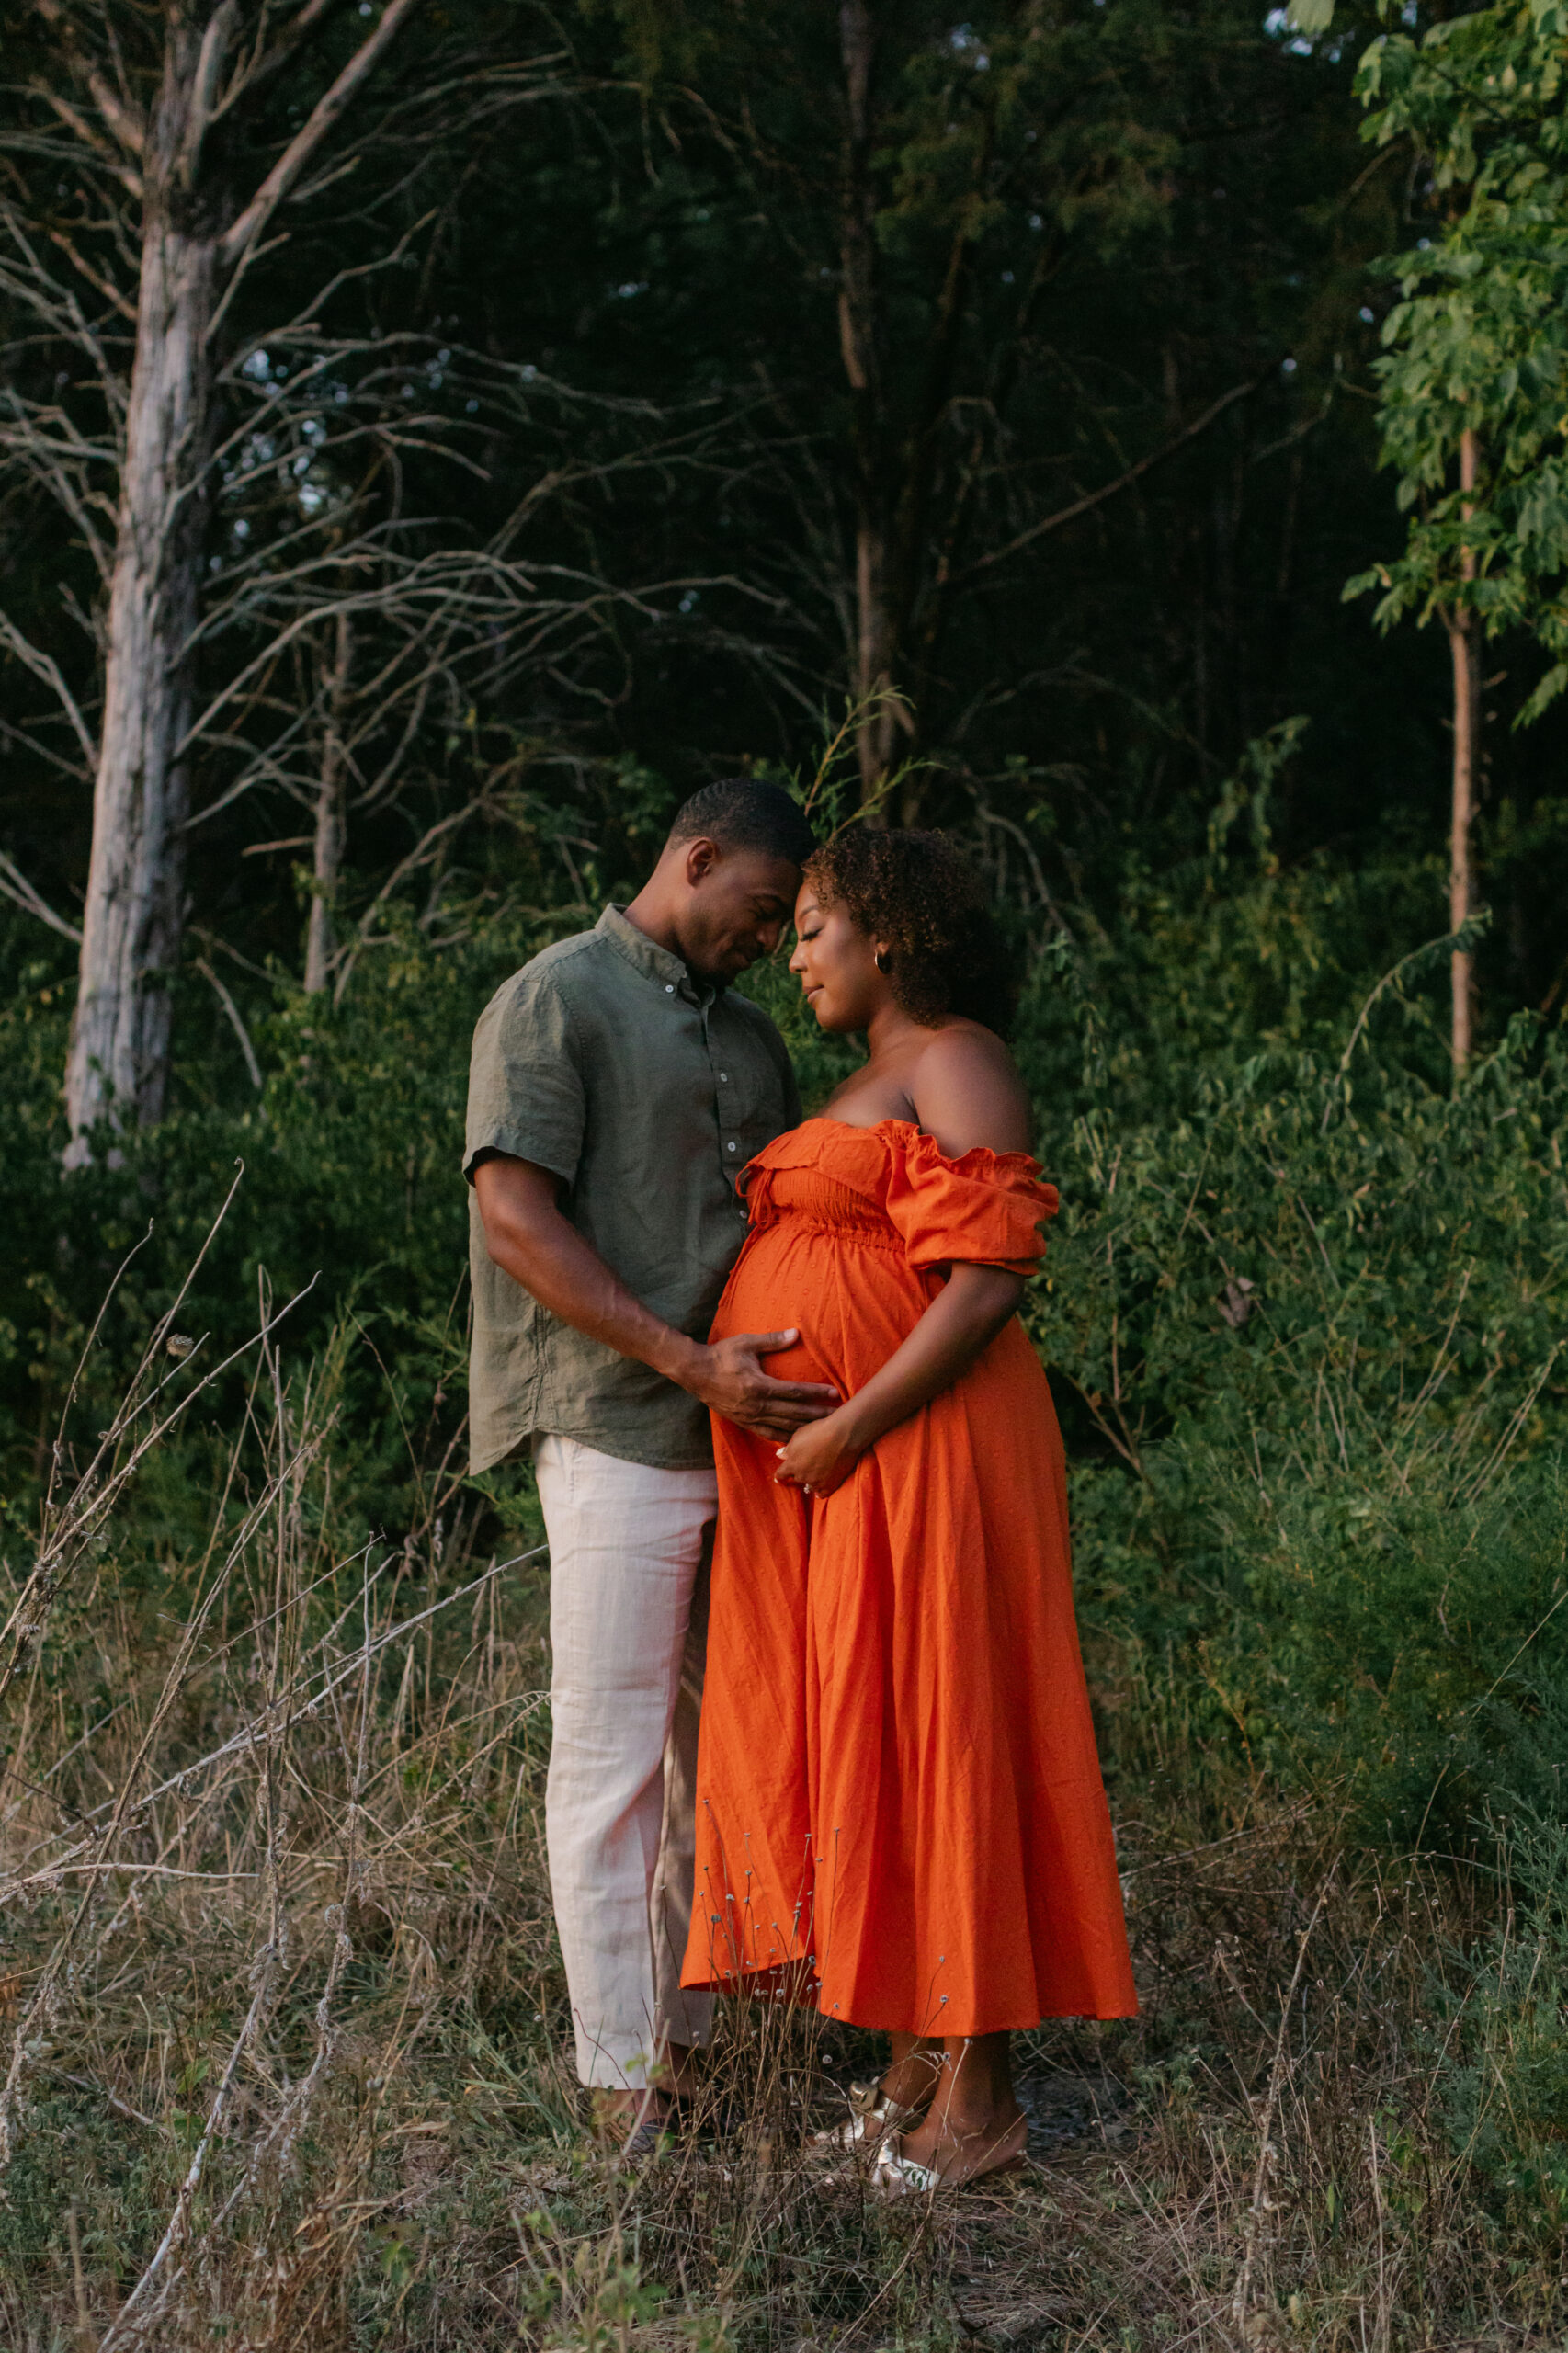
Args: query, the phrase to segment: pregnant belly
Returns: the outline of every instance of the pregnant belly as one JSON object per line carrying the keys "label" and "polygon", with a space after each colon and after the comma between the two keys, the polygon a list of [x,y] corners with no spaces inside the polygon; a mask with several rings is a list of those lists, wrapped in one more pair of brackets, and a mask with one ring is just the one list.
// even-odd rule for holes
{"label": "pregnant belly", "polygon": [[794,1328],[801,1335],[792,1346],[767,1353],[764,1367],[773,1379],[840,1384],[840,1373],[830,1366],[817,1302],[802,1281],[790,1282],[789,1267],[778,1265],[778,1253],[749,1245],[733,1274],[715,1319],[711,1337],[718,1339],[742,1333],[762,1333]]}
{"label": "pregnant belly", "polygon": [[860,1245],[823,1228],[783,1222],[762,1228],[749,1238],[730,1280],[713,1325],[712,1337],[796,1328],[800,1341],[767,1356],[765,1368],[775,1379],[829,1382],[846,1395],[864,1383],[908,1335],[939,1286],[936,1278],[915,1274],[898,1253]]}

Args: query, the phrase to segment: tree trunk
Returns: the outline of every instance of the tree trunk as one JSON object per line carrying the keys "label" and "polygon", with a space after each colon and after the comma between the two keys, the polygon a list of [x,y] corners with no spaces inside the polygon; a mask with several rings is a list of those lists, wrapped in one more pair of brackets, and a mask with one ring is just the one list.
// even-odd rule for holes
{"label": "tree trunk", "polygon": [[188,644],[196,623],[204,498],[202,481],[210,368],[206,343],[217,276],[216,241],[181,232],[151,189],[142,246],[136,343],[126,422],[126,445],[109,604],[106,689],[76,1012],[67,1067],[68,1166],[89,1157],[87,1131],[104,1117],[151,1125],[162,1112],[167,1066],[172,984],[180,941],[189,779],[180,748],[193,709]]}
{"label": "tree trunk", "polygon": [[[990,166],[994,124],[988,115],[974,155],[971,182],[950,233],[948,264],[931,317],[918,396],[901,435],[890,412],[881,362],[885,342],[876,230],[877,196],[871,164],[879,139],[873,92],[878,32],[869,0],[842,0],[839,17],[846,119],[840,199],[840,344],[851,395],[856,507],[856,638],[853,666],[855,697],[864,709],[856,734],[864,803],[873,804],[872,822],[884,822],[880,808],[883,780],[900,746],[917,739],[916,699],[924,681],[915,626],[931,536],[931,515],[943,419],[948,410],[963,326],[975,229]],[[906,788],[901,822],[915,822],[920,787]]]}
{"label": "tree trunk", "polygon": [[[193,654],[208,501],[208,408],[216,363],[210,345],[220,286],[233,278],[423,0],[390,0],[240,210],[224,158],[203,165],[203,150],[229,107],[223,94],[230,56],[243,33],[247,45],[242,82],[259,89],[286,68],[325,10],[311,0],[267,49],[268,7],[246,23],[237,0],[164,0],[145,15],[162,22],[161,75],[145,112],[122,95],[124,64],[106,21],[106,48],[87,69],[86,91],[122,150],[119,179],[141,202],[140,281],[108,620],[105,693],[77,1006],[67,1064],[68,1167],[89,1158],[91,1130],[103,1120],[150,1125],[161,1115],[166,1082],[172,989],[181,940],[190,780],[184,744],[193,718]],[[80,62],[85,10],[74,8],[59,60],[67,81]],[[47,22],[65,25],[69,0],[40,0]],[[70,120],[99,156],[110,152],[98,130]]]}
{"label": "tree trunk", "polygon": [[871,85],[876,32],[867,0],[842,0],[840,28],[847,116],[841,188],[839,322],[841,351],[851,396],[856,512],[856,636],[853,674],[855,699],[864,708],[856,733],[863,801],[871,801],[892,757],[897,729],[895,707],[874,699],[892,685],[894,632],[889,597],[889,540],[884,460],[883,390],[880,362],[872,151]]}
{"label": "tree trunk", "polygon": [[[1468,608],[1451,610],[1448,625],[1453,679],[1453,709],[1449,896],[1449,930],[1457,931],[1472,911],[1471,831],[1481,769],[1483,711],[1480,631],[1475,614]],[[1451,956],[1451,1060],[1456,1075],[1463,1074],[1471,1055],[1473,1002],[1473,958],[1468,949],[1456,949]],[[1478,452],[1475,433],[1466,430],[1460,442],[1460,488],[1472,492],[1476,483]],[[1473,580],[1476,566],[1472,551],[1461,551],[1461,575]]]}
{"label": "tree trunk", "polygon": [[335,938],[333,914],[346,840],[347,758],[343,725],[352,657],[352,626],[347,613],[337,615],[335,658],[329,687],[326,728],[317,802],[313,854],[313,890],[310,911],[303,987],[307,994],[318,994],[326,988]]}

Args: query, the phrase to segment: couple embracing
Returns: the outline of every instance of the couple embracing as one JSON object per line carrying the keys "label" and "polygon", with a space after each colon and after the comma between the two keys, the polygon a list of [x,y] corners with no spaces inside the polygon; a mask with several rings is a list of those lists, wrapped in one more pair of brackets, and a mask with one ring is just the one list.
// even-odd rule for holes
{"label": "couple embracing", "polygon": [[[474,1302],[471,1403],[474,1471],[531,1451],[550,1545],[552,1740],[545,1816],[551,1878],[583,2083],[633,2154],[675,2127],[717,1990],[779,1991],[891,2039],[891,2063],[836,2137],[873,2147],[875,2181],[892,2194],[963,2183],[1018,2160],[1027,2131],[1008,2075],[1008,2034],[1050,2016],[1124,2017],[1135,2009],[1113,1849],[1074,1621],[1062,1449],[1046,1380],[1015,1312],[1056,1200],[1031,1161],[1028,1101],[1005,1044],[1008,972],[976,878],[937,835],[852,828],[822,847],[781,789],[739,779],[706,787],[681,809],[652,878],[631,904],[533,959],[490,1002],[474,1035],[466,1149]],[[729,985],[794,925],[791,967],[822,1029],[865,1037],[867,1059],[808,1120],[773,1024]]]}

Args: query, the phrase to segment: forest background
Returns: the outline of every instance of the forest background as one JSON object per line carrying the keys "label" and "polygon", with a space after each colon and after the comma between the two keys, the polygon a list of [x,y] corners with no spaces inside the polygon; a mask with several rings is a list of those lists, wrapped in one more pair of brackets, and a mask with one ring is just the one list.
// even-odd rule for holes
{"label": "forest background", "polygon": [[[1568,850],[1560,704],[1564,263],[1556,9],[1269,14],[1220,0],[813,6],[53,0],[6,15],[0,260],[0,1546],[6,1570],[2,2294],[17,2344],[990,2343],[1415,2346],[1561,2340],[1568,2192],[1568,1673],[1561,1352],[1568,1218],[1561,1148]],[[825,821],[943,824],[984,865],[1028,976],[1016,1040],[1064,1210],[1029,1305],[1073,1458],[1080,1601],[1146,2012],[1135,2028],[1047,2030],[1024,2053],[1041,2176],[971,2216],[882,2214],[784,2154],[866,2050],[740,2012],[719,2065],[752,2104],[744,2165],[693,2148],[630,2184],[586,2153],[560,2059],[564,2008],[536,1835],[542,1756],[540,1529],[527,1479],[463,1480],[465,1215],[458,1163],[469,1031],[502,977],[639,883],[680,798],[738,770],[794,780]],[[782,968],[752,974],[818,1100],[842,1064],[803,1025]],[[1449,875],[1461,768],[1472,871]]]}

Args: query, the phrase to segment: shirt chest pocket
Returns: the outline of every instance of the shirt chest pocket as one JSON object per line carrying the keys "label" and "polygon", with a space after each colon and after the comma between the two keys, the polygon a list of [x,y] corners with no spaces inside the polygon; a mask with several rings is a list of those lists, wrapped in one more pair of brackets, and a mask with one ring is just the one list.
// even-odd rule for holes
{"label": "shirt chest pocket", "polygon": [[717,1113],[724,1143],[724,1160],[738,1168],[778,1132],[782,1119],[781,1091],[776,1072],[747,1040],[738,1051],[734,1040],[713,1040]]}

